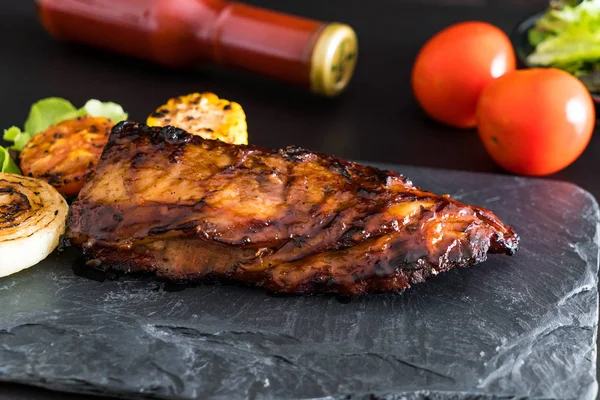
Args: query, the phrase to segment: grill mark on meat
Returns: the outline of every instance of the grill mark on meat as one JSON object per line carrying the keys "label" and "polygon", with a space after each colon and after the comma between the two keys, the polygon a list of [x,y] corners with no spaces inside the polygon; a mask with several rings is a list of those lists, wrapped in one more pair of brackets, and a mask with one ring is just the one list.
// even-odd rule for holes
{"label": "grill mark on meat", "polygon": [[351,177],[350,173],[342,163],[336,160],[333,160],[329,166],[329,170],[336,173],[341,175],[345,178],[347,179],[351,179]]}
{"label": "grill mark on meat", "polygon": [[173,227],[168,226],[158,227],[153,228],[148,231],[148,235],[151,236],[160,235],[172,231],[187,231],[194,230],[198,225],[198,221],[192,221]]}
{"label": "grill mark on meat", "polygon": [[280,150],[279,152],[286,160],[294,162],[303,162],[305,161],[303,156],[304,156],[308,151],[300,147],[293,146],[289,146],[284,149]]}

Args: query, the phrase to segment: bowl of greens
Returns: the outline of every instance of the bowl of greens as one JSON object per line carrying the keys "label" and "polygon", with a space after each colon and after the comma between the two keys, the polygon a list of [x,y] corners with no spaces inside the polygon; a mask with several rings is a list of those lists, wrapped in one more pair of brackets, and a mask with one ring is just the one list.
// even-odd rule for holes
{"label": "bowl of greens", "polygon": [[549,7],[545,10],[530,16],[523,20],[512,33],[511,38],[518,59],[522,67],[551,67],[564,70],[579,78],[589,90],[596,103],[600,105],[600,0],[582,0],[551,1]]}

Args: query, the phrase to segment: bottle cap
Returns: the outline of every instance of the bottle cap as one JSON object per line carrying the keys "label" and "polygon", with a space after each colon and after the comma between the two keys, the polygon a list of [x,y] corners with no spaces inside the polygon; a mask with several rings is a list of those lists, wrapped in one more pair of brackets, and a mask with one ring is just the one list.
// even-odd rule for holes
{"label": "bottle cap", "polygon": [[350,26],[339,23],[329,23],[322,31],[316,42],[312,55],[310,75],[311,83],[311,91],[315,93],[327,96],[334,96],[340,93],[345,89],[352,77],[356,65],[358,52],[358,40],[355,32]]}

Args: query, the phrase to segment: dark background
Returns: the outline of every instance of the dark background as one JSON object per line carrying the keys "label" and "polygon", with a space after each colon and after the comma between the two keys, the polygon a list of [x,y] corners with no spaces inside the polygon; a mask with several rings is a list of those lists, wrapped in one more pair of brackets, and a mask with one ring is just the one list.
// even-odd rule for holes
{"label": "dark background", "polygon": [[[128,111],[131,119],[144,121],[147,114],[173,96],[199,91],[213,91],[222,97],[241,103],[247,115],[250,143],[276,148],[292,144],[350,159],[505,174],[489,157],[480,143],[475,130],[456,130],[434,123],[422,113],[412,97],[410,86],[410,71],[417,52],[427,39],[446,26],[459,21],[480,20],[493,23],[509,34],[524,17],[545,8],[547,1],[536,0],[252,0],[248,3],[322,20],[335,20],[353,25],[359,37],[359,54],[356,72],[346,92],[334,99],[322,98],[248,74],[206,66],[188,70],[174,71],[98,50],[57,43],[46,34],[37,22],[33,1],[3,0],[0,4],[0,127],[22,126],[31,104],[44,97],[57,96],[68,98],[78,107],[90,98],[119,102]],[[583,155],[568,168],[547,178],[570,181],[600,197],[600,181],[597,176],[600,165],[600,139],[595,135]],[[1,385],[0,392],[1,399],[49,399],[78,398],[15,385]]]}

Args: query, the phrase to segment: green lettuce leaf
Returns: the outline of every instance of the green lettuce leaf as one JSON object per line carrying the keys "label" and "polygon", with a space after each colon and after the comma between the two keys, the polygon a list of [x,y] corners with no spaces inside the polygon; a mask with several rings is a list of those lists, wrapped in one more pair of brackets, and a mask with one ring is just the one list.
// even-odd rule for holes
{"label": "green lettuce leaf", "polygon": [[128,115],[123,109],[121,105],[111,102],[102,102],[96,99],[92,99],[87,101],[85,105],[81,108],[88,114],[97,117],[104,117],[110,119],[114,122],[117,123],[127,119]]}
{"label": "green lettuce leaf", "polygon": [[104,117],[110,119],[116,123],[128,119],[128,114],[124,112],[123,108],[118,104],[111,102],[102,102],[96,99],[92,99],[87,101],[84,106],[76,110],[71,111],[61,116],[60,121],[66,120],[79,117],[86,115],[90,115],[96,117]]}
{"label": "green lettuce leaf", "polygon": [[34,135],[46,129],[50,126],[63,120],[66,114],[76,111],[76,109],[71,102],[65,99],[56,97],[51,97],[40,100],[32,105],[29,115],[24,125],[24,131]]}
{"label": "green lettuce leaf", "polygon": [[17,165],[13,161],[10,156],[8,150],[1,146],[0,147],[0,172],[6,173],[21,174],[21,172]]}
{"label": "green lettuce leaf", "polygon": [[538,46],[541,43],[546,39],[548,35],[544,32],[535,29],[531,29],[528,33],[528,39],[531,45],[534,47]]}
{"label": "green lettuce leaf", "polygon": [[32,136],[32,135],[26,132],[20,132],[16,137],[14,140],[14,144],[11,148],[16,150],[21,151],[30,140]]}
{"label": "green lettuce leaf", "polygon": [[3,139],[3,140],[8,141],[14,141],[17,136],[21,133],[21,129],[15,126],[13,126],[9,128],[4,130]]}
{"label": "green lettuce leaf", "polygon": [[23,132],[19,127],[13,126],[4,131],[3,140],[7,141],[11,141],[15,143],[9,148],[21,151],[30,139],[31,139],[32,135],[27,132]]}
{"label": "green lettuce leaf", "polygon": [[63,121],[76,118],[81,117],[87,114],[86,110],[83,108],[81,108],[76,110],[68,112],[60,116],[59,120],[56,121],[56,123],[59,123]]}
{"label": "green lettuce leaf", "polygon": [[536,48],[527,58],[528,63],[533,66],[560,68],[577,76],[592,72],[600,68],[600,0],[585,0],[578,5],[566,5],[559,9],[549,9],[537,22],[534,28],[529,31],[529,42]]}

